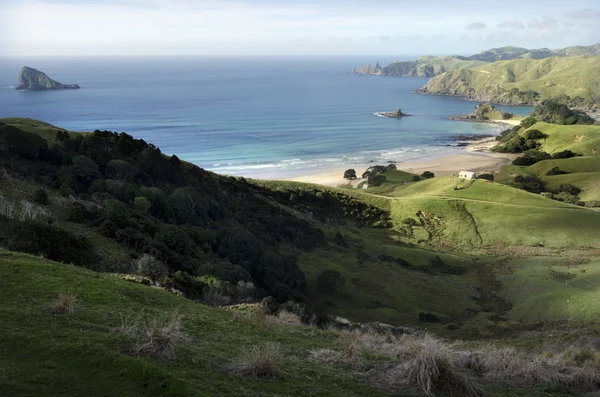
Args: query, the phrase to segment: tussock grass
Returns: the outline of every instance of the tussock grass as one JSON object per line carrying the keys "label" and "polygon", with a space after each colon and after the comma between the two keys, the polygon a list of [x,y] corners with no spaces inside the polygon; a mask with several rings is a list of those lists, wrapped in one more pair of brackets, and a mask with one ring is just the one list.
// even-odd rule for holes
{"label": "tussock grass", "polygon": [[392,365],[379,376],[379,382],[385,389],[419,389],[430,397],[440,393],[448,393],[453,395],[470,396],[482,396],[483,394],[468,375],[462,372],[453,362],[453,352],[440,341],[426,334],[423,338],[413,339],[407,343],[405,356],[406,360],[396,365]]}
{"label": "tussock grass", "polygon": [[143,326],[132,332],[137,335],[138,341],[135,347],[136,354],[146,355],[159,358],[170,359],[174,358],[176,346],[185,339],[182,327],[182,318],[176,311],[168,316],[162,316],[156,317],[143,325]]}
{"label": "tussock grass", "polygon": [[57,300],[49,306],[49,310],[55,313],[73,313],[75,310],[75,304],[77,300],[73,294],[67,293],[62,293],[58,295]]}
{"label": "tussock grass", "polygon": [[[520,388],[534,387],[543,384],[562,386],[579,391],[598,391],[599,387],[597,380],[600,379],[600,368],[597,364],[595,350],[588,346],[574,346],[548,355],[526,353],[513,348],[498,348],[485,344],[473,351],[464,350],[464,344],[458,343],[450,344],[425,333],[396,336],[354,331],[340,331],[340,340],[346,346],[343,350],[321,349],[311,349],[308,354],[309,359],[332,365],[348,366],[359,374],[366,375],[373,385],[381,389],[394,393],[404,390],[419,390],[429,396],[439,395],[482,396],[481,384],[494,384]],[[379,357],[374,361],[369,361],[374,357]]]}
{"label": "tussock grass", "polygon": [[118,333],[122,334],[126,336],[134,336],[138,334],[140,327],[139,322],[137,319],[130,316],[125,316],[121,315],[120,321],[120,325],[112,329],[112,331]]}
{"label": "tussock grass", "polygon": [[299,316],[294,313],[289,312],[284,310],[280,310],[275,316],[265,316],[265,320],[271,323],[279,324],[284,325],[302,325],[302,322]]}
{"label": "tussock grass", "polygon": [[245,352],[236,360],[225,368],[231,373],[242,376],[267,379],[272,379],[281,377],[285,374],[282,369],[282,365],[284,357],[281,347],[278,343],[269,342],[262,346],[256,346]]}

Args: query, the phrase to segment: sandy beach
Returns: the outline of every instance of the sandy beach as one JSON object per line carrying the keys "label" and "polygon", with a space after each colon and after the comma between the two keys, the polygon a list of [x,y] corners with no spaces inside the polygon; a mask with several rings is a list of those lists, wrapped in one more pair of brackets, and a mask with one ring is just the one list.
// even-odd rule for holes
{"label": "sandy beach", "polygon": [[[419,175],[426,171],[430,171],[440,176],[453,175],[465,170],[492,173],[510,162],[515,156],[509,154],[489,152],[490,148],[496,144],[496,139],[494,137],[474,142],[462,151],[445,155],[411,160],[397,163],[397,169]],[[370,166],[376,164],[357,164],[351,167],[337,168],[312,174],[289,178],[271,178],[332,186],[346,185],[350,181],[343,179],[344,171],[349,168],[354,168],[359,176]]]}

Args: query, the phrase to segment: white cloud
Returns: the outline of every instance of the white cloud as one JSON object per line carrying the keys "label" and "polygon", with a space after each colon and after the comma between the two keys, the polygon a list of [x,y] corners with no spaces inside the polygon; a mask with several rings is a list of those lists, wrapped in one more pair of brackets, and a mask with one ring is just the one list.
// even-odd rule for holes
{"label": "white cloud", "polygon": [[479,22],[471,22],[465,27],[468,29],[483,29],[487,28],[487,25],[485,23]]}
{"label": "white cloud", "polygon": [[514,20],[510,21],[504,21],[497,25],[499,29],[500,28],[515,29],[521,30],[526,29],[526,27],[524,23],[520,21]]}
{"label": "white cloud", "polygon": [[598,9],[582,9],[584,10],[579,10],[571,11],[564,13],[564,17],[571,19],[600,19],[600,10]]}
{"label": "white cloud", "polygon": [[[531,16],[548,15],[531,21],[527,30],[522,22],[513,20],[513,8],[508,6],[491,13],[474,6],[475,0],[412,2],[405,0],[374,0],[378,4],[356,0],[290,0],[286,1],[266,0],[1,0],[3,22],[0,26],[0,55],[94,55],[117,54],[127,55],[150,54],[295,54],[428,53],[454,53],[485,49],[493,39],[500,45],[507,44],[551,46],[571,45],[596,36],[589,7],[592,0],[572,0],[570,5],[558,0],[546,0],[543,6],[517,0],[504,0],[510,4],[519,5],[519,12],[525,20]],[[557,40],[543,42],[556,27],[563,35]],[[507,33],[523,31],[511,44]],[[577,27],[567,31],[568,21],[575,21]],[[466,32],[472,36],[468,43],[462,35]],[[493,27],[503,28],[499,33]]]}

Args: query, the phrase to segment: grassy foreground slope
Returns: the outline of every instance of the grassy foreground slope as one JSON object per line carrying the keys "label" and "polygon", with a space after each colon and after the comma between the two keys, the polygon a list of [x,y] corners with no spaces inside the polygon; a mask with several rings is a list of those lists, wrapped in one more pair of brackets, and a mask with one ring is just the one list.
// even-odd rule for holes
{"label": "grassy foreground slope", "polygon": [[538,60],[534,59],[520,59],[496,62],[470,69],[460,69],[448,72],[433,78],[423,87],[416,91],[420,93],[458,96],[479,101],[516,105],[521,104],[534,105],[546,99],[567,95],[572,98],[579,97],[588,103],[597,105],[600,92],[600,56],[579,56],[577,57],[555,57]]}
{"label": "grassy foreground slope", "polygon": [[[76,267],[48,261],[27,255],[0,251],[0,300],[0,343],[3,347],[0,363],[0,389],[5,396],[67,395],[72,396],[140,395],[157,396],[256,396],[304,395],[308,389],[315,395],[347,396],[385,395],[341,370],[302,359],[311,348],[335,347],[339,342],[334,334],[307,327],[288,327],[252,321],[232,322],[232,313],[198,304],[166,292]],[[136,355],[133,351],[135,339],[114,331],[125,318],[147,320],[176,311],[183,317],[183,331],[188,339],[177,352],[176,360],[164,360]],[[267,381],[230,375],[222,367],[255,345],[259,346],[267,342],[277,342],[283,345],[286,356],[286,379],[281,381]],[[54,314],[45,308],[65,291],[77,297],[75,312],[70,314]]]}
{"label": "grassy foreground slope", "polygon": [[[3,395],[14,397],[59,395],[78,396],[266,396],[396,396],[415,397],[428,395],[443,396],[579,396],[597,389],[593,381],[596,372],[592,366],[577,361],[577,354],[591,351],[540,346],[535,335],[519,340],[482,344],[448,343],[423,335],[396,336],[368,331],[364,333],[321,329],[299,325],[286,325],[276,318],[247,315],[201,305],[164,291],[81,268],[62,264],[23,254],[0,251],[0,277],[2,281],[0,317],[0,342],[2,346],[0,385]],[[166,359],[135,352],[141,337],[132,332],[137,327],[147,327],[152,320],[175,312],[182,318],[174,353]],[[274,343],[280,347],[267,361],[246,360],[261,374],[274,374],[274,378],[233,374],[230,369],[243,357],[262,357],[254,354],[254,347],[262,348]],[[71,293],[77,297],[72,313],[60,313],[50,308],[59,294]],[[476,372],[460,359],[472,354],[482,357]],[[508,343],[537,345],[538,349],[530,351],[502,349]],[[516,378],[512,368],[524,368],[529,368],[527,378]],[[562,340],[578,341],[581,336],[564,335]]]}

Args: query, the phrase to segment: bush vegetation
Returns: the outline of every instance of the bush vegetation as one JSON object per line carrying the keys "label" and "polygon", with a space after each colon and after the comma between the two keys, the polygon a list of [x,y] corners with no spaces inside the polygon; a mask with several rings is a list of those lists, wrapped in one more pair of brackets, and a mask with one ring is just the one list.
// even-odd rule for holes
{"label": "bush vegetation", "polygon": [[[8,249],[42,255],[50,259],[88,267],[96,270],[123,271],[123,265],[89,236],[100,235],[120,246],[125,254],[137,259],[133,270],[195,298],[214,297],[215,292],[205,291],[207,285],[196,278],[204,276],[213,276],[231,286],[216,293],[236,299],[234,286],[241,281],[251,281],[258,296],[272,295],[281,301],[306,299],[306,278],[297,263],[297,254],[281,248],[290,243],[302,251],[310,251],[326,244],[326,235],[317,222],[349,222],[368,227],[389,227],[389,213],[345,194],[304,187],[273,189],[248,183],[245,179],[219,176],[180,160],[175,156],[166,156],[155,146],[124,133],[97,130],[89,134],[73,134],[59,129],[51,145],[41,137],[10,125],[1,125],[0,130],[0,166],[12,176],[36,188],[33,199],[37,204],[0,199],[0,243]],[[49,208],[48,192],[68,197]],[[78,223],[80,227],[72,228],[69,223]]]}

